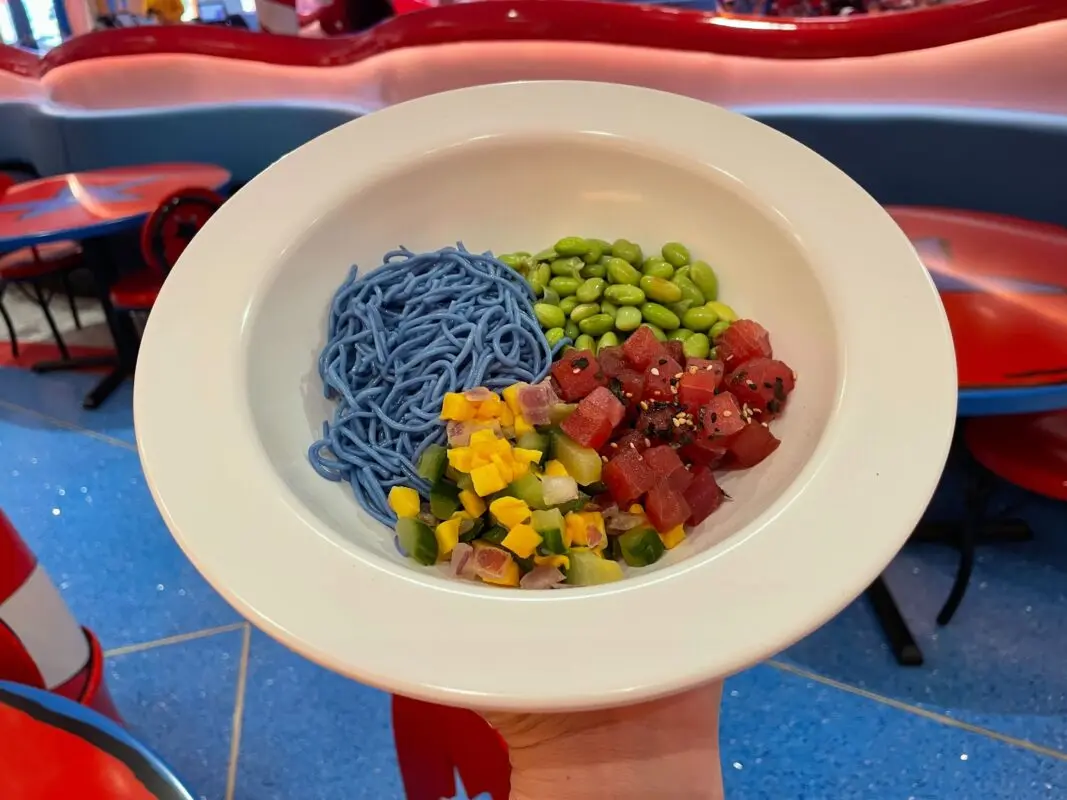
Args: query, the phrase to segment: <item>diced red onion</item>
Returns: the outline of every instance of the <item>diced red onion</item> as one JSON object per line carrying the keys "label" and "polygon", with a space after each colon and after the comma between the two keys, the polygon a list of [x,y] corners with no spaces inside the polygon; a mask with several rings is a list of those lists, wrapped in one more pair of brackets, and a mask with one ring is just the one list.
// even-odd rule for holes
{"label": "diced red onion", "polygon": [[466,421],[449,421],[446,426],[446,431],[449,447],[464,447],[469,445],[471,435],[478,430],[491,429],[499,439],[501,432],[500,421],[494,420],[478,421],[473,419]]}
{"label": "diced red onion", "polygon": [[605,534],[600,531],[596,526],[590,525],[587,528],[587,545],[591,548],[595,549],[603,545],[606,538]]}
{"label": "diced red onion", "polygon": [[459,542],[453,549],[450,561],[450,574],[454,577],[462,575],[465,569],[469,563],[474,552],[473,548],[470,544]]}
{"label": "diced red onion", "polygon": [[438,523],[437,518],[432,513],[427,510],[421,510],[417,516],[418,519],[427,525],[431,527],[431,529],[435,528]]}
{"label": "diced red onion", "polygon": [[550,417],[549,413],[552,405],[551,396],[553,394],[551,388],[546,386],[542,383],[532,386],[524,386],[518,390],[518,401],[523,418],[532,425],[544,425],[550,423]]}
{"label": "diced red onion", "polygon": [[474,527],[475,520],[467,516],[460,517],[459,532],[461,535],[467,533]]}
{"label": "diced red onion", "polygon": [[632,529],[644,523],[645,519],[643,516],[632,514],[625,512],[619,512],[608,519],[605,514],[606,527],[613,532],[624,532]]}
{"label": "diced red onion", "polygon": [[501,578],[504,574],[511,560],[510,556],[503,550],[492,547],[485,547],[476,551],[474,557],[474,572],[478,577]]}
{"label": "diced red onion", "polygon": [[575,479],[569,476],[544,476],[542,482],[543,500],[549,506],[555,505],[577,499],[579,495],[579,490]]}
{"label": "diced red onion", "polygon": [[552,377],[548,375],[541,383],[536,385],[545,387],[548,394],[548,401],[549,405],[555,405],[560,404],[562,400],[556,391],[554,381]]}
{"label": "diced red onion", "polygon": [[463,392],[463,396],[468,400],[475,402],[483,402],[491,398],[494,393],[486,387],[478,386]]}
{"label": "diced red onion", "polygon": [[550,589],[563,582],[564,576],[558,568],[545,565],[537,567],[525,575],[520,580],[520,587],[526,589]]}

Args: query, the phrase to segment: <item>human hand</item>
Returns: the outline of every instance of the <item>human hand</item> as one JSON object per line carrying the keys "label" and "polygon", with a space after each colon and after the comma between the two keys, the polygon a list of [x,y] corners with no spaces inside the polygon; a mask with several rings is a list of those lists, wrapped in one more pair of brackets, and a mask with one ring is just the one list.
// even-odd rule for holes
{"label": "human hand", "polygon": [[722,685],[721,681],[678,695],[633,706],[598,711],[557,714],[485,714],[486,719],[498,730],[508,745],[512,767],[511,800],[631,800],[722,800],[723,794],[718,738],[718,724]]}

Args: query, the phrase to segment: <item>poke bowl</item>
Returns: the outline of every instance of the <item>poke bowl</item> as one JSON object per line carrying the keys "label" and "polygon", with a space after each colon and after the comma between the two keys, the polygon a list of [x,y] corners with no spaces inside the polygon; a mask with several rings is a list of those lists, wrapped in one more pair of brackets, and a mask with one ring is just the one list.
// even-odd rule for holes
{"label": "poke bowl", "polygon": [[[776,652],[823,623],[862,591],[902,546],[937,484],[952,436],[956,390],[952,342],[936,290],[903,233],[863,189],[818,155],[757,122],[684,97],[607,83],[535,82],[468,88],[407,102],[340,127],[281,159],[233,197],[191,243],[165,285],[145,332],[134,391],[138,447],[152,493],[176,541],[213,586],[251,621],[299,653],[354,679],[407,696],[475,708],[561,710],[637,702],[729,674]],[[194,304],[203,321],[187,324]]]}

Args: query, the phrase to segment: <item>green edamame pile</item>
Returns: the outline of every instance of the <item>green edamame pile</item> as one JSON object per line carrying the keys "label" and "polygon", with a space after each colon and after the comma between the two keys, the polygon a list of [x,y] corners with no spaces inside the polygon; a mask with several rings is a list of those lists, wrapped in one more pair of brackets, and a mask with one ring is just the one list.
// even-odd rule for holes
{"label": "green edamame pile", "polygon": [[730,307],[718,301],[718,276],[706,261],[693,261],[688,247],[675,241],[664,244],[657,255],[646,256],[639,245],[622,238],[610,243],[600,239],[568,236],[536,254],[519,252],[502,255],[498,259],[523,275],[538,298],[533,308],[551,346],[567,338],[576,348],[594,350],[620,344],[633,331],[644,324],[661,340],[680,340],[688,357],[708,357],[715,339],[738,317]]}

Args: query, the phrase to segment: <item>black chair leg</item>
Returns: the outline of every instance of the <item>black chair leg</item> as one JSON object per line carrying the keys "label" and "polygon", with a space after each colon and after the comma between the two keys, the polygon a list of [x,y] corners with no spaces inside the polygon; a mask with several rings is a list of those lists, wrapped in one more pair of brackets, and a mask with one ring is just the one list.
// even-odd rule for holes
{"label": "black chair leg", "polygon": [[82,326],[74,296],[70,282],[70,277],[69,273],[64,273],[62,277],[63,288],[66,295],[73,320],[77,329],[81,330]]}
{"label": "black chair leg", "polygon": [[14,358],[18,358],[19,354],[18,340],[15,328],[12,320],[6,308],[3,303],[3,298],[4,290],[8,287],[4,284],[0,286],[0,313],[8,330],[12,354]]}
{"label": "black chair leg", "polygon": [[49,326],[60,353],[61,359],[65,361],[70,360],[70,355],[67,347],[51,313],[48,302],[43,293],[39,282],[34,281],[33,284],[34,293]]}

